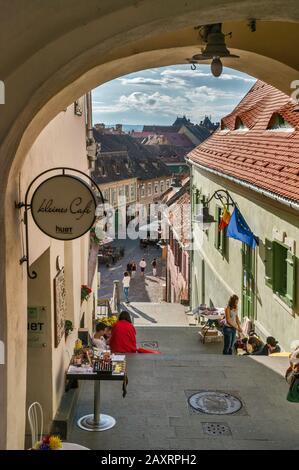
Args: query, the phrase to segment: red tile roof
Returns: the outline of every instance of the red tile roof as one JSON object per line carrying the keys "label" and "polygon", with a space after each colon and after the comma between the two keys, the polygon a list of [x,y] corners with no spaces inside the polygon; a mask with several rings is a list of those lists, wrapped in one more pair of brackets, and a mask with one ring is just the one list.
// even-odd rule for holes
{"label": "red tile roof", "polygon": [[[203,166],[251,184],[290,200],[299,202],[299,113],[293,112],[295,104],[288,96],[262,81],[257,81],[253,87],[245,96],[232,113],[222,119],[222,124],[227,130],[217,130],[212,136],[190,152],[187,156],[190,160]],[[294,127],[291,131],[281,130],[266,130],[273,113],[278,113]],[[235,122],[237,117],[241,118],[248,130],[234,130]]]}

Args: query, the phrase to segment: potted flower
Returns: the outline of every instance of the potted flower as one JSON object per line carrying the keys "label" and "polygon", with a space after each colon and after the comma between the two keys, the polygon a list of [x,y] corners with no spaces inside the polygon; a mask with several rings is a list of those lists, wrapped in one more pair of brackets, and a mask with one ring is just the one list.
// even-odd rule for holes
{"label": "potted flower", "polygon": [[112,326],[116,323],[118,319],[117,316],[113,315],[109,317],[104,317],[98,320],[99,322],[103,323],[107,326]]}
{"label": "potted flower", "polygon": [[69,335],[72,330],[73,332],[73,325],[72,321],[68,320],[65,320],[65,324],[64,328],[65,334],[65,338]]}
{"label": "potted flower", "polygon": [[90,288],[86,285],[82,285],[81,288],[81,302],[85,301],[83,300],[88,300],[89,297],[92,292],[92,289]]}
{"label": "potted flower", "polygon": [[60,450],[62,447],[62,442],[59,436],[55,435],[45,435],[42,440],[36,442],[32,449],[35,450]]}

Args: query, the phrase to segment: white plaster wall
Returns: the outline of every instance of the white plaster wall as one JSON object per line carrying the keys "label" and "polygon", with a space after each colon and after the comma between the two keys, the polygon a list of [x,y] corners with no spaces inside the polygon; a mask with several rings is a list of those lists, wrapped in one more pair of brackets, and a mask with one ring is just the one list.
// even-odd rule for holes
{"label": "white plaster wall", "polygon": [[[202,188],[203,195],[212,195],[215,190],[221,188],[227,188],[236,202],[251,229],[261,240],[260,246],[256,250],[256,316],[257,326],[262,325],[261,333],[274,335],[285,350],[289,350],[291,341],[299,338],[299,265],[298,261],[299,253],[299,221],[298,214],[287,207],[223,179],[209,174],[193,167],[193,183],[198,189]],[[214,226],[209,229],[208,237],[204,234],[202,245],[199,250],[194,250],[194,264],[192,278],[192,290],[193,308],[195,301],[195,272],[197,275],[199,292],[201,288],[201,259],[205,259],[205,303],[209,303],[210,299],[217,306],[225,306],[230,295],[235,292],[241,299],[242,271],[241,242],[230,238],[229,243],[229,262],[217,251],[214,245]],[[265,284],[265,270],[263,250],[263,244],[266,238],[273,241],[273,229],[286,233],[288,237],[294,239],[297,247],[296,255],[297,259],[296,304],[293,312],[274,295],[272,289]],[[215,215],[215,200],[210,203],[210,214]],[[199,229],[195,227],[195,240],[201,236]]]}
{"label": "white plaster wall", "polygon": [[[31,306],[46,304],[49,323],[47,345],[40,352],[29,350],[28,361],[30,368],[27,379],[27,406],[20,407],[25,417],[28,404],[35,400],[39,401],[43,404],[45,419],[45,430],[48,431],[52,420],[57,410],[65,385],[65,371],[69,362],[80,321],[82,312],[80,292],[81,284],[87,283],[87,274],[89,235],[73,241],[65,242],[51,239],[42,233],[35,225],[30,215],[29,218],[29,240],[31,268],[37,271],[37,279],[28,281],[29,290],[28,303]],[[85,122],[84,115],[78,116],[74,114],[74,108],[72,104],[66,111],[59,114],[42,132],[30,150],[19,174],[19,184],[20,200],[24,199],[25,192],[32,179],[43,171],[54,167],[65,166],[78,169],[88,174],[85,141]],[[54,279],[57,273],[57,256],[59,256],[65,269],[67,305],[66,319],[73,321],[74,332],[68,336],[67,340],[63,337],[59,345],[55,348],[54,295]],[[18,228],[21,236],[24,236],[24,228],[21,222]],[[20,333],[26,338],[26,330]],[[50,175],[45,175],[38,183]],[[26,365],[26,357],[22,358]],[[88,312],[91,316],[91,308]]]}

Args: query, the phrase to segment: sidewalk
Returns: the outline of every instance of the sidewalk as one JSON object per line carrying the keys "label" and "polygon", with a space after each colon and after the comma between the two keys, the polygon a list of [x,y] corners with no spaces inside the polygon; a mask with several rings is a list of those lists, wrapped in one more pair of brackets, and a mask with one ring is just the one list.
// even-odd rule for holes
{"label": "sidewalk", "polygon": [[[299,447],[299,405],[286,400],[288,386],[280,374],[272,370],[266,365],[247,356],[222,356],[220,344],[201,344],[198,339],[197,328],[189,327],[148,327],[137,327],[138,342],[146,342],[157,345],[162,355],[140,354],[127,355],[129,384],[127,397],[122,399],[120,383],[102,382],[101,407],[102,411],[116,417],[117,423],[113,429],[100,433],[84,432],[77,427],[76,420],[83,415],[91,412],[93,405],[93,386],[91,382],[81,384],[77,411],[69,440],[93,449],[124,450],[147,449],[167,450],[184,449],[294,449]],[[227,392],[240,399],[244,407],[234,414],[222,415],[193,412],[186,401],[191,394],[203,390]],[[208,434],[211,424],[214,429],[217,424],[226,430],[226,435]]]}

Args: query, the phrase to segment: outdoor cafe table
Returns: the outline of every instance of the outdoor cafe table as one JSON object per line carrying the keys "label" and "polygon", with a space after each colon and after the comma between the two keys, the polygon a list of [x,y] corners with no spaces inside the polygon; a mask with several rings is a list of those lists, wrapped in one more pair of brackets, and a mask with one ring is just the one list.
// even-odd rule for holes
{"label": "outdoor cafe table", "polygon": [[70,365],[66,375],[67,379],[86,380],[90,380],[94,381],[94,405],[93,414],[86,415],[80,418],[77,423],[80,428],[87,431],[93,431],[95,432],[108,430],[115,426],[116,420],[111,416],[100,413],[100,385],[101,381],[119,381],[126,382],[126,372],[118,374],[110,374],[99,372],[93,372],[91,367],[87,368],[74,366]]}

